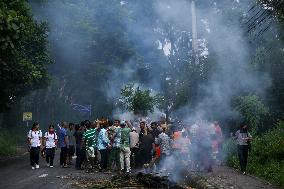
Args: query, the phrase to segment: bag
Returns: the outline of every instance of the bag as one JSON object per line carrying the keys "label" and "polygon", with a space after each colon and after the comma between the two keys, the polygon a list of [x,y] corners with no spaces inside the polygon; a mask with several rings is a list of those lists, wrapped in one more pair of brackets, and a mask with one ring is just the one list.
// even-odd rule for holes
{"label": "bag", "polygon": [[42,158],[45,158],[46,156],[46,147],[44,147],[41,151],[40,153]]}
{"label": "bag", "polygon": [[90,157],[94,158],[95,156],[95,149],[92,147],[88,147],[87,151],[88,157]]}

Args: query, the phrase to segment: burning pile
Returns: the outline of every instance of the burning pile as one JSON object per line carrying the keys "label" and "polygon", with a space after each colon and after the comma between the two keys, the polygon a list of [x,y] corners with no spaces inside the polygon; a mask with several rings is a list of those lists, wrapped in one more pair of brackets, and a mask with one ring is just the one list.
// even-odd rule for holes
{"label": "burning pile", "polygon": [[178,185],[178,184],[172,182],[168,179],[169,178],[164,176],[162,177],[149,174],[138,173],[137,175],[124,174],[113,176],[110,180],[108,179],[95,179],[87,178],[89,179],[77,177],[75,178],[67,178],[72,180],[71,185],[82,188],[104,189],[109,189],[136,188],[143,188],[160,189],[164,188],[171,189],[193,189],[190,187],[183,187]]}

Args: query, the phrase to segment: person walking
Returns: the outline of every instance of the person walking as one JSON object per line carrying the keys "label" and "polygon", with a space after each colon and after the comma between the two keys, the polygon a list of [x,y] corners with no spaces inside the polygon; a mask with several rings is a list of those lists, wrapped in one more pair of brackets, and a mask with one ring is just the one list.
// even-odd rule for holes
{"label": "person walking", "polygon": [[47,166],[51,168],[53,168],[53,163],[55,154],[55,150],[57,145],[58,139],[58,137],[54,130],[54,126],[50,124],[48,132],[45,133],[44,138],[44,142],[46,150],[46,158]]}
{"label": "person walking", "polygon": [[28,142],[30,146],[30,163],[32,167],[33,170],[37,168],[38,170],[39,166],[39,158],[40,148],[42,148],[42,133],[40,129],[39,131],[39,124],[38,122],[34,122],[32,127],[28,134]]}
{"label": "person walking", "polygon": [[248,132],[246,124],[241,124],[240,128],[235,134],[235,135],[234,139],[237,140],[237,148],[239,160],[241,171],[244,174],[246,174],[247,162],[249,149],[250,147],[250,142],[252,139],[252,135]]}

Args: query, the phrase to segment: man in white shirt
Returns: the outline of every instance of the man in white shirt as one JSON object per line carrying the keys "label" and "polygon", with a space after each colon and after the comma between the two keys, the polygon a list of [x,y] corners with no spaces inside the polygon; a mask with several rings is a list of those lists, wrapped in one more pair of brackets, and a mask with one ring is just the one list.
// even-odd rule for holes
{"label": "man in white shirt", "polygon": [[131,158],[131,167],[136,167],[137,163],[137,159],[136,156],[138,155],[139,143],[139,135],[136,131],[136,128],[133,127],[131,132],[130,133],[130,142]]}
{"label": "man in white shirt", "polygon": [[40,148],[42,144],[42,133],[40,129],[39,131],[39,123],[35,122],[32,127],[28,134],[28,140],[30,147],[30,164],[31,162],[32,169],[39,168],[39,158]]}
{"label": "man in white shirt", "polygon": [[53,168],[53,163],[55,152],[55,151],[57,145],[58,137],[54,130],[54,126],[50,124],[48,132],[46,132],[44,136],[45,142],[46,154],[46,158],[47,166]]}

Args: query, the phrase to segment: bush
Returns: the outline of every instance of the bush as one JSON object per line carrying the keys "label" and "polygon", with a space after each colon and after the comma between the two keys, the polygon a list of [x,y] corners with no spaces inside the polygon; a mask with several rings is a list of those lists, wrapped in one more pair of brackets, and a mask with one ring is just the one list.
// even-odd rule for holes
{"label": "bush", "polygon": [[6,131],[5,130],[1,130],[0,135],[0,155],[3,156],[12,155],[16,153],[16,150],[17,142],[15,138],[16,137],[12,137],[11,134],[10,134]]}
{"label": "bush", "polygon": [[[249,154],[248,165],[248,172],[252,174],[256,175],[279,185],[284,186],[284,122],[279,122],[274,129],[272,129],[266,133],[258,136],[255,136],[252,141],[252,148]],[[224,145],[224,150],[228,155],[226,159],[227,165],[235,168],[239,168],[239,163],[236,148],[236,144],[231,140],[227,140]]]}

